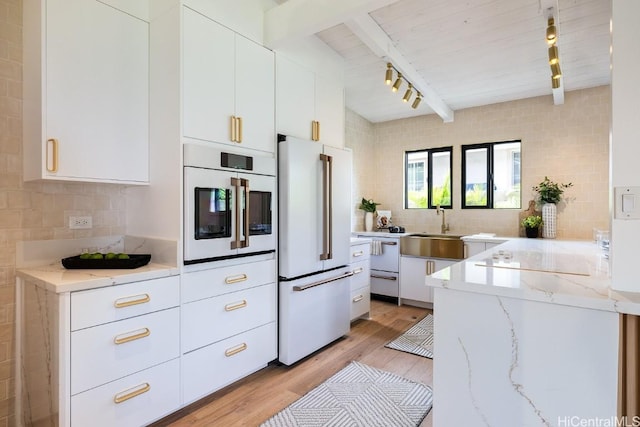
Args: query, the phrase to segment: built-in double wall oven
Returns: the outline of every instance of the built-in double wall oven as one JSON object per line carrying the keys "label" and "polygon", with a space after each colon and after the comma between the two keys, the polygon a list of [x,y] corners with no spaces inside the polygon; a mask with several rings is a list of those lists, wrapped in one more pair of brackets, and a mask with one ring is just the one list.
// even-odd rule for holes
{"label": "built-in double wall oven", "polygon": [[223,149],[202,144],[190,143],[184,145],[184,264],[190,264],[227,259],[263,253],[275,252],[276,246],[277,223],[276,176],[277,163],[274,154],[236,148]]}

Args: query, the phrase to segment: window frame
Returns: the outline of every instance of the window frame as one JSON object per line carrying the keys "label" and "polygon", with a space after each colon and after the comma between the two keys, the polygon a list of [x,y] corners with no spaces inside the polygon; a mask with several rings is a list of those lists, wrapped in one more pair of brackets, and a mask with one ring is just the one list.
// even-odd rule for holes
{"label": "window frame", "polygon": [[[433,167],[433,153],[449,153],[449,171],[450,177],[449,181],[450,189],[450,204],[439,206],[444,209],[453,209],[453,193],[454,189],[453,178],[453,146],[444,146],[446,147],[429,148],[414,150],[409,150],[405,151],[404,160],[404,187],[403,191],[404,203],[404,209],[435,209],[436,205],[432,205],[432,195],[433,175],[432,171]],[[427,207],[408,207],[409,199],[408,195],[409,177],[409,156],[414,153],[425,153],[427,159],[424,172],[427,176],[426,184],[427,188]]]}
{"label": "window frame", "polygon": [[[494,174],[494,149],[495,145],[520,143],[520,154],[519,158],[520,166],[520,179],[522,179],[521,175],[522,167],[522,140],[517,139],[512,140],[464,145],[461,146],[461,209],[522,209],[522,197],[520,200],[520,207],[516,208],[494,208],[494,193],[495,189]],[[487,165],[486,169],[487,187],[487,203],[484,205],[466,205],[466,169],[467,151],[482,148],[487,149]]]}

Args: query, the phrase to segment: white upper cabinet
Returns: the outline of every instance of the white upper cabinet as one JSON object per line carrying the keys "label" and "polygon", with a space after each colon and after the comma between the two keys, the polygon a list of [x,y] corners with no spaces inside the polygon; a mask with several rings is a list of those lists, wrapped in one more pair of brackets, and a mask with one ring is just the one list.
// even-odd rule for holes
{"label": "white upper cabinet", "polygon": [[23,15],[24,31],[24,180],[46,179],[144,184],[149,182],[149,26],[147,22],[96,0],[44,0],[25,2]]}
{"label": "white upper cabinet", "polygon": [[321,76],[279,54],[276,61],[276,103],[277,127],[279,133],[292,136],[319,141],[325,144],[344,148],[344,90],[342,86],[335,83],[330,79]]}
{"label": "white upper cabinet", "polygon": [[274,53],[189,8],[184,8],[183,27],[183,136],[199,140],[234,145],[270,152],[275,151],[274,74]]}

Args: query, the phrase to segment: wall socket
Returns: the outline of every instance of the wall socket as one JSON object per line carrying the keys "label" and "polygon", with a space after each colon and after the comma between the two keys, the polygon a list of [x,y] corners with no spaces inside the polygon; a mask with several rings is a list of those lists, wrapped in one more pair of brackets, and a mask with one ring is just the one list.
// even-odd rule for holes
{"label": "wall socket", "polygon": [[92,229],[92,216],[69,216],[69,229]]}

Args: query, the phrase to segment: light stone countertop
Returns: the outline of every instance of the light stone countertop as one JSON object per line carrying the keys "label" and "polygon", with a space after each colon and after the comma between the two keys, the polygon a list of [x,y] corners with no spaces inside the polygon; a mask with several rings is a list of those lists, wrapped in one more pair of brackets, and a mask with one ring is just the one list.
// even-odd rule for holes
{"label": "light stone countertop", "polygon": [[569,241],[540,239],[512,238],[503,244],[445,268],[426,278],[425,282],[427,286],[522,299],[576,307],[640,315],[640,293],[612,291],[609,270],[609,262],[605,255],[593,241]]}
{"label": "light stone countertop", "polygon": [[43,266],[21,269],[16,272],[17,276],[31,283],[35,284],[55,293],[60,293],[91,289],[171,276],[179,274],[179,268],[153,263],[134,269],[65,269],[59,262]]}
{"label": "light stone countertop", "polygon": [[368,238],[358,237],[351,237],[350,240],[350,244],[351,246],[368,243],[371,243],[372,239]]}

